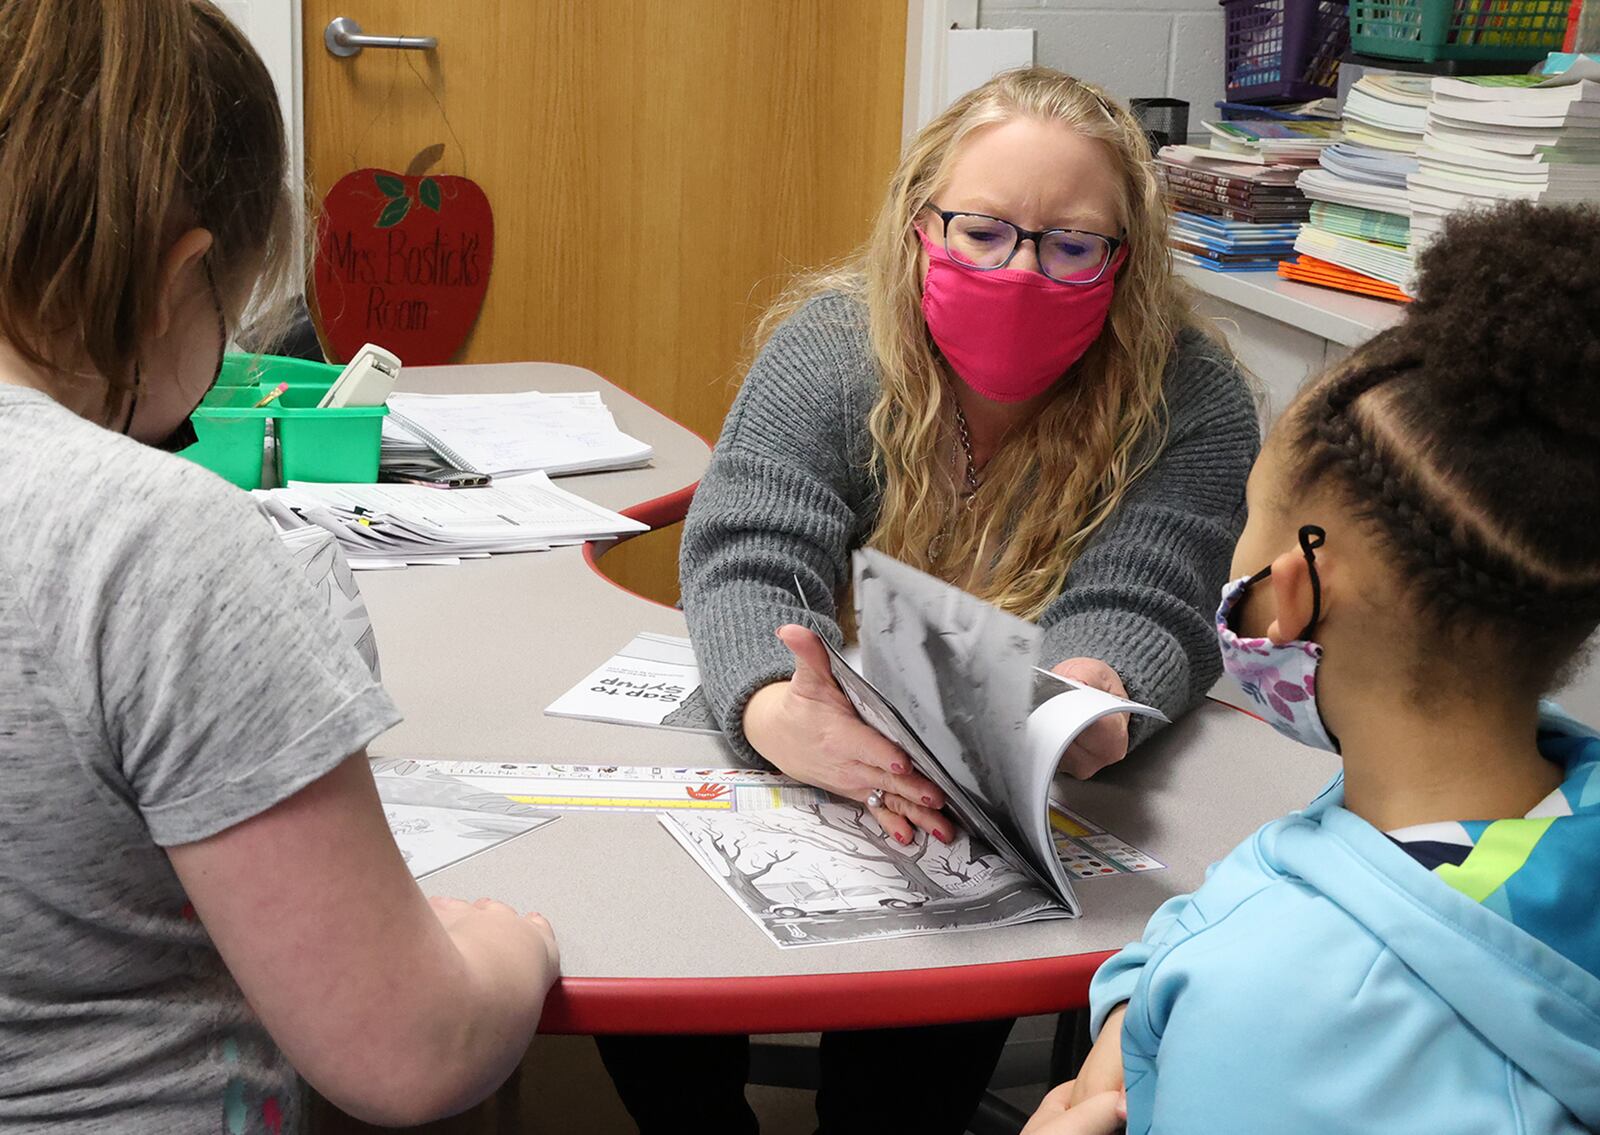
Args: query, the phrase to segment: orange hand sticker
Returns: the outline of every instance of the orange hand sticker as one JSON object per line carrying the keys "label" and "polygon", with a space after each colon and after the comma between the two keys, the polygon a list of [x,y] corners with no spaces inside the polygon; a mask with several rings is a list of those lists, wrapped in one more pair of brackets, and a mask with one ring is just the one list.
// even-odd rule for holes
{"label": "orange hand sticker", "polygon": [[700,800],[716,800],[726,795],[730,790],[729,786],[722,784],[716,784],[707,782],[695,787],[686,787],[685,791],[691,799]]}

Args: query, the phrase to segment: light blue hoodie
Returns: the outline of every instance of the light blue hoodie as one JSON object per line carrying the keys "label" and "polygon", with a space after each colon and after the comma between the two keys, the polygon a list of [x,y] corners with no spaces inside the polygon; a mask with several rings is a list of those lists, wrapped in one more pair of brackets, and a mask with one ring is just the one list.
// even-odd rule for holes
{"label": "light blue hoodie", "polygon": [[1344,808],[1342,774],[1305,810],[1266,825],[1211,870],[1200,890],[1162,905],[1143,936],[1104,965],[1090,987],[1094,1033],[1117,1003],[1129,1002],[1122,1035],[1130,1135],[1232,1132],[1415,1135],[1574,1133],[1600,1127],[1600,735],[1548,705],[1541,723],[1540,748],[1568,769],[1561,789],[1574,814],[1549,820],[1504,821],[1498,846],[1473,824],[1478,845],[1459,869],[1476,876],[1479,902],[1422,865],[1380,831]]}

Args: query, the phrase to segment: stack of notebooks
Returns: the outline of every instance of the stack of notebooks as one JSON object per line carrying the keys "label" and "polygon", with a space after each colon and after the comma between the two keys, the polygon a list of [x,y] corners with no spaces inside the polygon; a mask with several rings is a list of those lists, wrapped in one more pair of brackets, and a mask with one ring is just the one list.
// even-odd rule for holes
{"label": "stack of notebooks", "polygon": [[1294,184],[1302,166],[1290,164],[1271,164],[1231,160],[1213,150],[1181,145],[1164,147],[1157,156],[1156,169],[1175,213],[1169,243],[1176,261],[1219,271],[1271,271],[1282,257],[1290,255],[1298,225],[1309,216],[1307,200]]}
{"label": "stack of notebooks", "polygon": [[533,391],[503,394],[433,395],[393,394],[388,401],[390,412],[384,421],[380,464],[386,468],[444,467],[496,477],[511,476],[537,471],[557,475],[630,468],[647,464],[653,456],[652,447],[620,431],[598,392],[539,393]]}
{"label": "stack of notebooks", "polygon": [[1323,148],[1316,168],[1305,171],[1296,183],[1311,202],[1311,215],[1294,242],[1298,258],[1281,264],[1277,271],[1286,278],[1394,301],[1407,301],[1413,272],[1407,178],[1416,171],[1431,94],[1429,77],[1369,75],[1356,82],[1346,101],[1343,124],[1346,141]]}
{"label": "stack of notebooks", "polygon": [[504,553],[536,551],[644,532],[648,527],[555,486],[543,472],[496,480],[492,486],[447,490],[413,485],[292,483],[286,488],[255,492],[257,503],[283,532],[314,525],[333,533],[353,569],[401,568],[413,564],[447,564]]}
{"label": "stack of notebooks", "polygon": [[1437,236],[1450,212],[1511,200],[1562,203],[1600,200],[1600,82],[1518,74],[1514,76],[1434,79],[1418,170],[1408,178],[1414,240],[1421,245]]}

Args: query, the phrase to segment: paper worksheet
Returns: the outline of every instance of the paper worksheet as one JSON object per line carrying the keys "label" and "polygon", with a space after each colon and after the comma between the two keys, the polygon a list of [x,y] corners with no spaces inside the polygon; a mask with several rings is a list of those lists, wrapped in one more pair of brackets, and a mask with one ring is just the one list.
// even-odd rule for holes
{"label": "paper worksheet", "polygon": [[556,817],[538,809],[481,790],[460,779],[418,763],[377,760],[372,762],[373,774],[384,813],[395,842],[415,879],[551,823]]}
{"label": "paper worksheet", "polygon": [[554,485],[543,472],[502,479],[489,486],[454,490],[399,484],[329,484],[293,482],[287,488],[257,492],[258,503],[283,526],[314,524],[334,532],[353,567],[364,567],[372,560],[389,567],[393,562],[426,563],[490,554],[533,551],[647,531],[648,527]]}

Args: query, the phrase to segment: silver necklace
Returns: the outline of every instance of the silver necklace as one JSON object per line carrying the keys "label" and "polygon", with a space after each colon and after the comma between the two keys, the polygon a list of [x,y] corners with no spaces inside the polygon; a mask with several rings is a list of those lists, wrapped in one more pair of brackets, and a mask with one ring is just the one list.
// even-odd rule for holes
{"label": "silver necklace", "polygon": [[[981,484],[971,444],[969,427],[959,403],[952,400],[956,422],[956,446],[951,456],[959,463],[964,457],[964,472],[963,485],[957,496],[962,510],[970,510]],[[930,562],[938,562],[950,536],[955,517],[953,512],[947,515],[944,523],[929,545],[928,554]]]}

